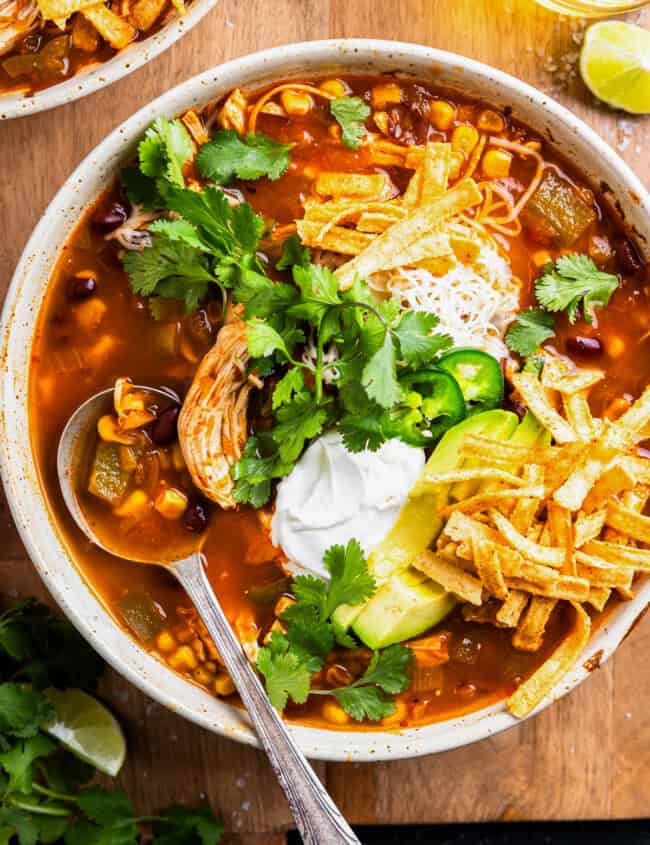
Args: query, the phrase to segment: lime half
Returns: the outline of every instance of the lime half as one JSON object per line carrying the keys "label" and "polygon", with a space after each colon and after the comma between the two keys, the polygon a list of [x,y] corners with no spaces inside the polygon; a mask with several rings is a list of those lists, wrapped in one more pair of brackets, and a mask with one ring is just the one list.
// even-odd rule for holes
{"label": "lime half", "polygon": [[592,25],[586,33],[580,59],[580,69],[583,80],[596,97],[608,104],[634,114],[650,114],[650,32],[636,25],[620,21],[604,21]]}
{"label": "lime half", "polygon": [[96,699],[79,689],[70,689],[62,691],[51,688],[46,690],[46,694],[56,711],[56,719],[44,729],[54,737],[68,750],[103,773],[113,776],[117,775],[123,764],[126,752],[126,743],[121,727],[110,711]]}

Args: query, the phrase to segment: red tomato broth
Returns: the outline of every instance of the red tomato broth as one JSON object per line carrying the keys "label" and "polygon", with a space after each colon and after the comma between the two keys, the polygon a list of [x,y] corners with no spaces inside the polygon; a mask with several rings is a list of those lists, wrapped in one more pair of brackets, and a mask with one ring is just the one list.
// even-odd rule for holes
{"label": "red tomato broth", "polygon": [[[45,496],[79,567],[107,608],[122,622],[116,602],[130,590],[146,591],[164,610],[171,626],[180,621],[179,608],[188,607],[188,601],[169,575],[156,568],[122,562],[91,546],[75,529],[58,492],[54,448],[66,420],[83,400],[127,374],[135,383],[169,387],[184,396],[197,364],[178,354],[163,358],[155,352],[160,327],[152,320],[145,302],[132,294],[117,255],[117,245],[93,231],[90,210],[70,238],[53,273],[41,312],[33,350],[31,380],[32,440]],[[441,683],[429,694],[406,692],[400,697],[406,704],[406,716],[391,728],[439,721],[486,706],[507,696],[550,655],[568,627],[563,606],[553,614],[541,651],[531,654],[515,650],[510,643],[511,632],[464,621],[458,609],[437,629],[449,632],[452,658],[440,668]],[[401,192],[409,181],[403,169],[374,167],[365,152],[347,150],[332,135],[325,102],[320,103],[303,118],[281,118],[260,114],[257,129],[277,140],[294,143],[289,171],[275,183],[266,179],[236,185],[257,212],[281,225],[300,217],[315,174],[322,170],[373,172],[385,169]],[[597,326],[580,321],[572,326],[561,316],[554,342],[559,353],[567,353],[566,339],[579,335],[600,337],[604,351],[576,362],[606,369],[606,377],[593,394],[593,411],[598,415],[624,393],[637,397],[650,378],[650,357],[640,355],[650,318],[645,279],[624,277],[608,308],[599,311]],[[232,623],[244,614],[254,628],[264,633],[273,621],[272,608],[257,605],[249,599],[249,590],[283,577],[277,558],[252,553],[259,563],[245,563],[249,549],[269,542],[266,532],[254,511],[242,506],[237,512],[212,511],[204,550],[210,579]],[[405,127],[400,140],[447,140],[456,124],[474,122],[483,105],[449,96],[458,107],[457,119],[446,133],[432,129],[425,114],[428,88],[407,80],[395,127]],[[92,347],[99,332],[79,330],[77,307],[68,298],[69,278],[82,269],[97,272],[100,296],[107,306],[101,330],[113,339],[106,351],[93,360]],[[540,273],[533,258],[543,247],[555,258],[562,250],[541,244],[525,230],[518,238],[499,241],[507,250],[514,273],[523,283],[522,308],[530,303],[534,278]],[[597,204],[598,218],[571,250],[587,252],[594,235],[611,240],[622,234],[604,206]],[[331,727],[321,716],[322,697],[312,696],[305,706],[288,705],[286,716],[294,722]],[[510,177],[525,185],[531,179],[533,164],[514,158]],[[357,77],[346,80],[351,92],[364,96],[378,78]],[[507,133],[525,140],[540,140],[534,133],[506,117]],[[544,157],[555,163],[565,177],[580,185],[580,180],[560,158],[544,147]],[[119,198],[118,188],[112,188],[99,199],[95,208],[104,209]],[[463,639],[471,640],[472,661],[455,659]],[[617,272],[616,258],[612,256],[605,268]]]}

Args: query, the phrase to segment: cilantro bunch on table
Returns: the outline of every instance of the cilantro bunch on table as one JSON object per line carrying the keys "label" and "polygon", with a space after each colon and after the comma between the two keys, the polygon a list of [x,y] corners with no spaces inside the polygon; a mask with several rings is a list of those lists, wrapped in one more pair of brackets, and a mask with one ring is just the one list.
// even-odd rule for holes
{"label": "cilantro bunch on table", "polygon": [[336,645],[345,648],[357,648],[357,642],[332,619],[336,609],[342,605],[359,605],[372,596],[376,589],[375,579],[369,574],[362,549],[356,540],[351,540],[346,547],[335,545],[326,550],[324,564],[330,575],[330,582],[314,576],[300,575],[293,579],[292,590],[296,601],[286,608],[280,617],[286,632],[274,631],[269,642],[259,653],[257,667],[264,678],[268,695],[273,705],[282,711],[289,699],[298,704],[304,703],[310,695],[332,695],[352,718],[359,721],[365,719],[377,721],[395,712],[394,695],[407,689],[413,658],[412,650],[399,644],[374,652],[364,673],[349,685],[332,689],[312,688],[312,676],[323,668],[327,656]]}
{"label": "cilantro bunch on table", "polygon": [[56,711],[47,693],[47,689],[74,687],[92,693],[103,670],[103,662],[69,623],[55,618],[48,609],[31,599],[17,604],[0,616],[0,843],[24,845],[59,843],[66,845],[138,845],[143,842],[142,825],[146,824],[154,833],[146,839],[160,845],[215,845],[222,839],[223,826],[209,811],[173,807],[154,817],[138,818],[127,795],[121,790],[109,790],[89,784],[96,771],[68,752],[47,730],[56,718]]}
{"label": "cilantro bunch on table", "polygon": [[509,348],[523,357],[534,355],[542,343],[555,335],[555,313],[565,312],[570,323],[574,324],[580,315],[589,324],[594,323],[595,309],[606,307],[619,284],[618,276],[600,270],[591,257],[583,254],[567,254],[546,265],[535,283],[535,297],[541,307],[521,311],[508,329],[505,340]]}

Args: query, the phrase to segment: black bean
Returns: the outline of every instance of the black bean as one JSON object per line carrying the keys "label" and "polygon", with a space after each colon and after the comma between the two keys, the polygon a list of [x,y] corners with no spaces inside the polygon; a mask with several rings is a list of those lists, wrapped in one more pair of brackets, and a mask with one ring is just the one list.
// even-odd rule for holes
{"label": "black bean", "polygon": [[638,249],[634,242],[628,238],[620,237],[615,240],[613,244],[616,257],[620,268],[623,273],[629,275],[635,275],[645,268],[645,262],[639,253]]}
{"label": "black bean", "polygon": [[177,423],[180,410],[179,407],[174,405],[169,407],[160,413],[156,420],[151,424],[151,438],[154,443],[159,446],[166,446],[172,443],[177,437]]}
{"label": "black bean", "polygon": [[127,220],[128,216],[126,208],[120,203],[115,202],[108,209],[96,212],[92,218],[92,226],[98,231],[106,234],[112,232],[120,226]]}
{"label": "black bean", "polygon": [[183,516],[183,521],[185,528],[189,531],[199,533],[206,529],[208,522],[208,513],[205,505],[200,501],[195,501],[187,507]]}
{"label": "black bean", "polygon": [[75,277],[71,279],[68,288],[68,294],[69,298],[75,301],[85,300],[94,294],[97,288],[97,279],[91,276],[89,277]]}
{"label": "black bean", "polygon": [[575,336],[569,337],[566,341],[566,348],[571,353],[583,357],[593,357],[602,354],[603,350],[603,343],[598,337]]}

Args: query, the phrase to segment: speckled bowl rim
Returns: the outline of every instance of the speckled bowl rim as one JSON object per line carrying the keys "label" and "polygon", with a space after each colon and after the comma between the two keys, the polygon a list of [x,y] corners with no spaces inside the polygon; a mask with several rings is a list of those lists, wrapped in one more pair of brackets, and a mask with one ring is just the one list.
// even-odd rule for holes
{"label": "speckled bowl rim", "polygon": [[20,93],[0,94],[0,121],[31,115],[75,101],[104,88],[138,69],[159,55],[188,32],[217,4],[218,0],[193,0],[184,16],[173,15],[157,32],[128,46],[106,61],[83,70],[71,78],[31,95],[26,96]]}
{"label": "speckled bowl rim", "polygon": [[[118,127],[82,162],[61,188],[32,234],[13,278],[3,311],[0,395],[0,468],[10,506],[25,546],[47,587],[69,619],[118,672],[158,702],[203,727],[242,742],[257,745],[244,713],[181,679],[141,647],[118,626],[74,565],[49,515],[41,493],[28,438],[28,369],[35,319],[52,266],[70,232],[103,183],[130,152],[147,125],[158,115],[172,116],[222,94],[237,85],[252,86],[292,77],[340,72],[399,72],[463,91],[500,107],[511,106],[513,113],[546,136],[595,184],[616,195],[619,210],[645,247],[649,233],[650,197],[634,174],[599,136],[551,98],[506,74],[461,56],[411,44],[366,40],[334,40],[283,46],[240,58],[188,80],[146,106]],[[501,703],[459,718],[397,732],[333,731],[300,726],[290,728],[302,750],[311,758],[344,761],[377,761],[413,757],[452,749],[490,736],[518,724]],[[592,669],[613,653],[650,602],[650,581],[641,582],[635,599],[620,606],[594,636],[581,660],[539,708],[537,712],[584,680]]]}

